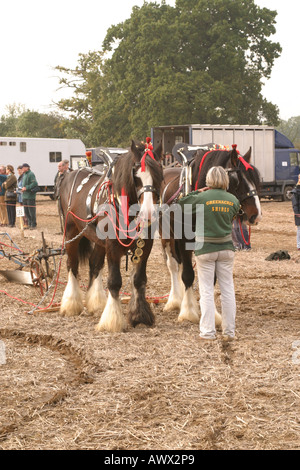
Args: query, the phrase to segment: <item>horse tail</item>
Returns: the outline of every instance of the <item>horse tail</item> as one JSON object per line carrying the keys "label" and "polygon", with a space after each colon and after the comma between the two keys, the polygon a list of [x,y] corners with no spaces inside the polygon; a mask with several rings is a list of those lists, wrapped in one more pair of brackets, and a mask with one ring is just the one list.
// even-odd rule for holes
{"label": "horse tail", "polygon": [[78,252],[79,260],[82,264],[86,263],[89,258],[90,258],[93,248],[91,241],[89,241],[86,237],[82,237],[79,243]]}

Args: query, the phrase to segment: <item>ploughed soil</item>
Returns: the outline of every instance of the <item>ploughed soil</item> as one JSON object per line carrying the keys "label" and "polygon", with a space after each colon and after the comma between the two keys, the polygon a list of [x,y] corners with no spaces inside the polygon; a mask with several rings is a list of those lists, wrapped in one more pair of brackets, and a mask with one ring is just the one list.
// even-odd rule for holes
{"label": "ploughed soil", "polygon": [[[262,201],[263,220],[251,230],[251,250],[236,252],[234,273],[237,304],[237,340],[231,344],[223,342],[219,331],[217,342],[200,344],[198,337],[198,324],[177,323],[178,312],[164,313],[164,301],[169,289],[169,275],[161,252],[160,241],[156,240],[149,260],[147,293],[156,316],[155,328],[129,327],[125,333],[99,333],[94,329],[99,319],[84,312],[78,317],[61,317],[55,308],[48,311],[34,310],[42,299],[40,290],[32,286],[9,282],[1,274],[0,313],[0,449],[31,449],[174,450],[223,449],[299,449],[300,418],[299,414],[300,394],[300,253],[296,248],[296,234],[291,203]],[[41,231],[50,247],[60,248],[62,241],[56,203],[40,196],[37,205],[38,230],[21,232],[19,228],[6,229],[19,248],[30,255],[42,246]],[[60,301],[66,281],[66,260],[64,255],[57,285],[53,285],[41,305],[54,307]],[[287,250],[292,259],[280,261],[266,261],[267,255],[278,250]],[[122,263],[123,282],[122,293],[130,293],[130,264],[127,272],[124,259]],[[1,270],[14,270],[18,267],[11,259],[0,258]],[[80,281],[84,292],[88,281],[87,268],[82,267]],[[198,287],[195,281],[194,291],[198,297]],[[123,303],[125,316],[129,305]],[[219,304],[219,294],[216,286],[216,297]],[[6,253],[15,251],[5,247]]]}

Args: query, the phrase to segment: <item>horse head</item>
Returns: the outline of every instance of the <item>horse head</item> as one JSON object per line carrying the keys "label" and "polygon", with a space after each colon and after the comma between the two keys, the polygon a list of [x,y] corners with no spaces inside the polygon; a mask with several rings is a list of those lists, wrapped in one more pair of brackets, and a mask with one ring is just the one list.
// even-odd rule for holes
{"label": "horse head", "polygon": [[137,144],[133,141],[129,150],[128,154],[120,159],[120,165],[118,169],[115,173],[115,178],[114,185],[117,193],[123,196],[127,196],[127,205],[130,206],[137,203],[139,206],[139,219],[145,222],[149,222],[153,221],[156,210],[156,205],[159,201],[160,195],[160,189],[163,178],[163,171],[160,163],[162,151],[161,145],[154,151],[149,137],[146,144],[141,143]]}
{"label": "horse head", "polygon": [[260,202],[258,192],[260,182],[260,178],[258,170],[254,166],[250,164],[251,156],[251,146],[247,152],[243,157],[236,151],[236,145],[232,145],[233,148],[230,153],[229,167],[227,169],[229,177],[229,187],[228,191],[236,196],[239,200],[241,204],[240,219],[252,224],[257,224],[260,220],[262,215]]}

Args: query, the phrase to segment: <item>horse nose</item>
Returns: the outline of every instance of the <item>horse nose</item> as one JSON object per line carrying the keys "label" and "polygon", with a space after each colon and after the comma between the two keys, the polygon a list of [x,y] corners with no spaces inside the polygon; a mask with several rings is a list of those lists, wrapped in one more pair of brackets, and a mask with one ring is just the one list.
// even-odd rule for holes
{"label": "horse nose", "polygon": [[261,215],[259,214],[254,214],[256,215],[252,215],[249,219],[249,223],[252,225],[257,225],[261,219]]}
{"label": "horse nose", "polygon": [[144,222],[150,222],[154,220],[155,212],[152,208],[142,207],[139,213],[139,219]]}

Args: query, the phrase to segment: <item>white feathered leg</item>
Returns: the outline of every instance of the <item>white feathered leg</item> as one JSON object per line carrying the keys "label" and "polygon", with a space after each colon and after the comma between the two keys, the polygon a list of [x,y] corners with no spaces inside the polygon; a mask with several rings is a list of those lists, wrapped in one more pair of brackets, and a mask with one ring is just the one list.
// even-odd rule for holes
{"label": "white feathered leg", "polygon": [[109,293],[106,305],[102,314],[99,322],[96,327],[96,331],[120,332],[124,331],[127,325],[125,318],[122,312],[121,302],[120,299],[114,299],[110,293]]}
{"label": "white feathered leg", "polygon": [[83,306],[82,294],[77,280],[70,269],[68,277],[68,282],[63,295],[61,303],[60,312],[61,315],[70,316],[74,316],[79,315],[82,311],[84,307]]}
{"label": "white feathered leg", "polygon": [[198,304],[194,296],[193,290],[192,286],[185,291],[181,307],[180,313],[178,317],[178,321],[181,322],[185,321],[189,321],[193,323],[199,323],[200,316],[200,312]]}
{"label": "white feathered leg", "polygon": [[106,294],[103,285],[102,276],[102,272],[100,271],[97,278],[93,282],[86,295],[86,307],[89,313],[93,314],[100,313],[104,310],[107,300]]}
{"label": "white feathered leg", "polygon": [[170,273],[171,279],[171,287],[168,300],[164,308],[164,312],[175,311],[180,311],[183,297],[184,287],[181,277],[181,271],[180,266],[171,254],[170,246],[169,243],[166,247],[165,251],[167,259],[167,266]]}

